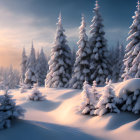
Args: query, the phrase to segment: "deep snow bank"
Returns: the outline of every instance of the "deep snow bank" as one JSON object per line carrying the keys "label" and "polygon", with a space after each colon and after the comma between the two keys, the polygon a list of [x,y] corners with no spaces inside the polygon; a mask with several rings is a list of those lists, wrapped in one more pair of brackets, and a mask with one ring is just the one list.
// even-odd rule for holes
{"label": "deep snow bank", "polygon": [[121,97],[122,95],[127,93],[128,92],[133,92],[138,89],[140,89],[140,78],[134,78],[136,79],[132,79],[122,82],[119,84],[115,86],[115,91],[117,96]]}

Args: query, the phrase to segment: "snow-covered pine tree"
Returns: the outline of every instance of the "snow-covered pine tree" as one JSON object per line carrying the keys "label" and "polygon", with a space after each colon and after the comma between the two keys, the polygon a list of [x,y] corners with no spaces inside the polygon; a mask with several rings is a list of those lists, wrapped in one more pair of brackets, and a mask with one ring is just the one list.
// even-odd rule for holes
{"label": "snow-covered pine tree", "polygon": [[96,107],[97,101],[98,101],[100,96],[97,91],[96,88],[96,81],[93,82],[93,86],[91,87],[86,80],[83,85],[83,90],[81,94],[82,96],[82,102],[80,108],[80,112],[81,110],[82,114],[87,114],[94,115],[95,105]]}
{"label": "snow-covered pine tree", "polygon": [[91,104],[90,99],[90,86],[86,80],[85,81],[83,84],[83,90],[81,94],[82,98],[81,97],[82,101],[81,106],[80,105],[80,110],[82,113],[83,114],[89,114],[92,109],[94,109],[94,106]]}
{"label": "snow-covered pine tree", "polygon": [[91,51],[88,41],[88,36],[86,34],[86,28],[85,30],[86,25],[85,20],[83,15],[82,18],[81,26],[79,27],[80,31],[80,39],[77,44],[79,45],[78,48],[79,48],[76,54],[76,60],[74,65],[74,69],[73,73],[72,78],[70,81],[70,82],[69,86],[76,89],[82,89],[83,84],[86,78],[87,82],[91,81],[90,80],[90,66],[89,64]]}
{"label": "snow-covered pine tree", "polygon": [[43,94],[39,91],[38,87],[38,83],[34,84],[34,86],[32,90],[32,94],[29,96],[29,100],[36,101],[42,101],[46,100],[46,96],[42,95]]}
{"label": "snow-covered pine tree", "polygon": [[95,115],[97,115],[101,116],[107,113],[111,112],[115,113],[119,113],[120,112],[117,106],[116,105],[118,101],[118,99],[115,95],[115,92],[112,85],[111,84],[111,80],[110,80],[107,86],[104,87],[104,90],[101,97],[100,98],[100,99],[96,106],[96,110],[94,112]]}
{"label": "snow-covered pine tree", "polygon": [[42,48],[41,51],[39,54],[38,59],[37,57],[36,71],[37,78],[38,84],[39,86],[43,86],[45,84],[45,80],[48,69],[48,65],[46,57]]}
{"label": "snow-covered pine tree", "polygon": [[107,41],[104,36],[105,34],[105,32],[103,30],[104,25],[102,23],[103,20],[99,12],[99,7],[98,2],[97,0],[95,6],[94,10],[95,16],[93,18],[91,28],[90,35],[91,33],[91,38],[89,40],[90,46],[92,50],[92,53],[90,58],[90,62],[91,76],[91,81],[95,81],[94,80],[98,83],[96,84],[104,84],[106,80],[107,77],[111,78],[110,77],[110,67],[108,59],[108,54],[107,45]]}
{"label": "snow-covered pine tree", "polygon": [[138,1],[137,7],[137,11],[135,12],[135,16],[133,16],[134,22],[133,20],[133,24],[130,27],[130,33],[129,31],[130,36],[126,39],[131,42],[126,46],[124,61],[125,68],[124,73],[122,76],[122,78],[125,78],[125,76],[128,69],[128,74],[133,78],[140,78],[140,54],[139,56],[140,52],[140,2]]}
{"label": "snow-covered pine tree", "polygon": [[35,50],[32,42],[32,45],[30,55],[28,59],[27,66],[27,70],[25,74],[25,81],[24,81],[26,85],[28,85],[30,89],[32,85],[37,82],[36,69],[36,61]]}
{"label": "snow-covered pine tree", "polygon": [[9,95],[8,90],[7,88],[4,92],[4,95],[1,95],[0,98],[0,129],[8,128],[11,127],[11,121],[14,119],[18,119],[16,118],[22,117],[24,116],[25,110],[21,108],[22,107],[16,105],[15,100],[13,100],[11,95]]}
{"label": "snow-covered pine tree", "polygon": [[71,58],[72,56],[71,51],[67,43],[66,37],[64,33],[65,30],[63,29],[62,22],[61,14],[60,13],[59,18],[57,25],[57,32],[56,36],[55,45],[52,49],[51,52],[51,57],[49,63],[49,71],[46,77],[45,83],[46,87],[56,88],[63,87],[68,87],[68,84],[71,77],[72,62]]}
{"label": "snow-covered pine tree", "polygon": [[21,81],[19,82],[24,83],[26,70],[27,70],[27,63],[28,57],[27,59],[25,48],[23,48],[22,56],[21,65]]}

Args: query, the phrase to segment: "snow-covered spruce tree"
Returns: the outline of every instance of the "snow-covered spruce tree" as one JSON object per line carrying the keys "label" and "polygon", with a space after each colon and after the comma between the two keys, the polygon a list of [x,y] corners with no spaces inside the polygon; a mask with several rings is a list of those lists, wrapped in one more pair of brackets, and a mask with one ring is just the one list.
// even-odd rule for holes
{"label": "snow-covered spruce tree", "polygon": [[27,70],[25,74],[25,79],[24,83],[29,86],[30,89],[32,85],[37,82],[36,69],[36,61],[35,50],[32,42],[32,45],[30,55],[28,59],[27,66]]}
{"label": "snow-covered spruce tree", "polygon": [[135,12],[135,16],[133,16],[134,22],[133,20],[133,24],[130,27],[130,33],[129,31],[130,36],[126,39],[131,42],[126,46],[124,61],[125,68],[124,73],[122,76],[122,78],[126,78],[125,77],[127,70],[128,70],[129,75],[133,78],[140,78],[140,54],[139,56],[140,52],[140,4],[138,0],[137,11]]}
{"label": "snow-covered spruce tree", "polygon": [[11,127],[11,121],[14,119],[18,119],[16,118],[22,117],[24,116],[25,110],[21,108],[22,107],[16,105],[15,100],[13,100],[11,95],[9,95],[8,91],[6,88],[4,95],[1,95],[0,98],[0,129],[8,128]]}
{"label": "snow-covered spruce tree", "polygon": [[82,113],[83,114],[89,114],[90,112],[90,110],[94,109],[94,107],[92,103],[91,101],[90,103],[90,96],[91,92],[90,94],[90,88],[91,88],[87,81],[85,79],[85,82],[83,84],[83,90],[81,94],[82,98],[81,97],[82,101],[81,106],[80,105],[80,110]]}
{"label": "snow-covered spruce tree", "polygon": [[115,93],[112,85],[111,84],[111,79],[108,84],[108,86],[107,84],[104,88],[104,90],[101,97],[100,97],[99,101],[96,106],[96,110],[94,111],[94,115],[98,115],[101,116],[107,113],[111,112],[115,113],[119,113],[120,112],[116,104],[118,103],[118,99],[115,95]]}
{"label": "snow-covered spruce tree", "polygon": [[90,80],[90,65],[89,65],[91,50],[88,42],[88,38],[86,34],[86,30],[85,28],[86,26],[84,16],[82,16],[82,20],[80,28],[79,26],[80,32],[80,39],[77,44],[79,45],[78,48],[79,48],[76,54],[77,56],[76,55],[76,60],[74,65],[74,69],[73,73],[72,78],[70,81],[70,82],[69,86],[76,89],[82,89],[83,84],[86,78],[87,82],[91,81]]}
{"label": "snow-covered spruce tree", "polygon": [[82,103],[80,107],[80,112],[81,110],[82,114],[87,114],[94,115],[94,110],[98,100],[99,100],[99,95],[96,89],[96,81],[93,82],[93,86],[91,87],[86,80],[83,85],[83,90],[81,94],[82,96]]}
{"label": "snow-covered spruce tree", "polygon": [[46,77],[45,83],[46,87],[56,88],[63,87],[68,87],[68,84],[71,77],[72,62],[71,57],[72,56],[71,51],[67,43],[66,37],[64,33],[65,30],[63,29],[62,22],[61,14],[60,13],[59,18],[57,25],[57,32],[56,36],[55,45],[52,49],[51,52],[51,57],[49,63],[49,71]]}
{"label": "snow-covered spruce tree", "polygon": [[90,67],[92,75],[91,73],[90,77],[91,75],[91,81],[95,81],[94,80],[99,84],[101,85],[105,83],[107,77],[111,78],[110,77],[110,67],[108,59],[108,52],[106,42],[107,42],[105,38],[104,39],[105,32],[103,30],[104,25],[102,23],[103,20],[99,12],[99,8],[98,1],[96,1],[95,8],[94,7],[94,12],[95,16],[93,18],[91,28],[90,35],[91,33],[91,38],[89,40],[90,46],[92,50],[92,53],[90,59]]}
{"label": "snow-covered spruce tree", "polygon": [[21,81],[19,82],[24,83],[26,70],[27,70],[27,61],[28,59],[26,55],[25,48],[23,48],[22,56],[21,65]]}
{"label": "snow-covered spruce tree", "polygon": [[32,94],[29,96],[29,100],[36,101],[42,101],[46,100],[46,96],[42,95],[43,94],[39,91],[38,87],[38,83],[34,84],[34,86],[32,90]]}
{"label": "snow-covered spruce tree", "polygon": [[48,65],[46,57],[42,48],[41,51],[37,59],[36,70],[37,79],[38,83],[39,86],[43,86],[45,84],[45,80],[48,69]]}

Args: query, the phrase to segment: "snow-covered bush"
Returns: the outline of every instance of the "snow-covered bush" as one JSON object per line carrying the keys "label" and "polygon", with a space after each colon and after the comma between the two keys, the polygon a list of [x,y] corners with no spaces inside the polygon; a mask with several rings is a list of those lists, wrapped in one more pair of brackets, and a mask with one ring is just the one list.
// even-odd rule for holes
{"label": "snow-covered bush", "polygon": [[25,110],[21,108],[22,107],[16,105],[15,100],[13,100],[11,95],[9,95],[8,91],[6,88],[4,95],[1,95],[0,98],[0,129],[8,128],[11,127],[11,121],[14,119],[18,119],[16,118],[22,117],[24,116]]}
{"label": "snow-covered bush", "polygon": [[32,90],[32,94],[29,96],[29,100],[36,101],[41,101],[46,100],[46,96],[45,95],[41,95],[43,94],[39,91],[38,87],[38,83],[37,83],[35,84],[34,85],[34,86]]}
{"label": "snow-covered bush", "polygon": [[80,112],[81,110],[82,114],[88,114],[93,115],[93,114],[95,107],[96,104],[98,99],[99,99],[99,97],[98,93],[96,89],[96,82],[93,82],[93,86],[91,87],[86,80],[83,85],[83,90],[81,94],[82,96],[82,102],[80,108]]}
{"label": "snow-covered bush", "polygon": [[132,80],[128,80],[120,84],[116,87],[116,93],[118,96],[120,100],[119,101],[119,105],[121,109],[121,110],[125,111],[129,111],[132,112],[136,114],[140,113],[140,79],[130,79]]}
{"label": "snow-covered bush", "polygon": [[115,113],[119,113],[120,111],[117,106],[118,99],[115,95],[114,87],[112,86],[111,79],[108,84],[108,85],[105,86],[101,97],[100,97],[99,101],[96,106],[96,110],[94,112],[95,115],[97,115],[101,116],[107,113],[111,112]]}

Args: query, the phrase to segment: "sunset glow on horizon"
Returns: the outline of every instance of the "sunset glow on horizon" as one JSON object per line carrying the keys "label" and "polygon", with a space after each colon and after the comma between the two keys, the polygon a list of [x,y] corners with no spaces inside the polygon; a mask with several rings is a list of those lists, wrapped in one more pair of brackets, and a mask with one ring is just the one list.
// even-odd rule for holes
{"label": "sunset glow on horizon", "polygon": [[[80,25],[81,13],[84,13],[86,19],[88,35],[89,33],[89,29],[93,15],[93,11],[94,1],[92,0],[85,1],[85,0],[70,1],[58,0],[51,1],[47,0],[24,0],[26,1],[18,0],[0,0],[0,66],[7,66],[11,64],[15,67],[19,69],[21,51],[24,46],[28,54],[30,49],[32,40],[35,42],[35,46],[39,51],[42,47],[46,50],[45,52],[47,55],[49,51],[50,53],[50,49],[53,45],[54,37],[55,39],[56,24],[59,12],[61,11],[62,14],[63,24],[66,31],[67,39],[70,47],[77,47],[78,35],[79,33],[78,28]],[[135,13],[131,12],[134,11],[136,2],[132,0],[128,1],[127,6],[124,1],[119,0],[117,1],[107,0],[107,2],[101,1],[99,0],[101,12],[103,16],[104,20],[106,35],[108,41],[109,46],[115,45],[118,40],[122,42],[126,43],[125,39],[126,39],[128,32],[128,28],[132,21],[130,17]],[[119,11],[117,10],[118,13],[116,15],[116,9],[119,8]],[[115,1],[115,7],[116,8],[112,7]],[[112,10],[111,14],[107,13]],[[74,11],[78,11],[75,14]],[[110,3],[109,5],[106,3]]]}

